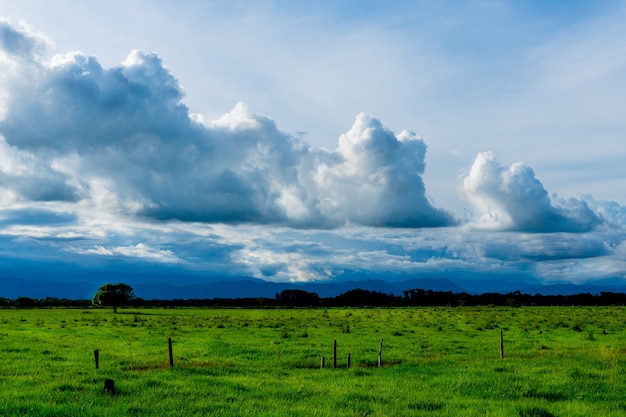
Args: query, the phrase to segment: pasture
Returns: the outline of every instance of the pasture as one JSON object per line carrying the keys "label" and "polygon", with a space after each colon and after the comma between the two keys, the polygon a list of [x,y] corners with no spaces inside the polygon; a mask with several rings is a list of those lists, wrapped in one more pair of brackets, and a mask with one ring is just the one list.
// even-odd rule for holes
{"label": "pasture", "polygon": [[[0,309],[0,416],[249,416],[533,416],[622,416],[626,414],[626,309],[622,307],[461,307],[449,308],[349,309],[121,309],[116,315],[109,309]],[[103,392],[104,379],[115,380],[115,394]],[[167,338],[171,338],[174,366],[170,366]],[[378,366],[379,345],[383,339],[382,366]],[[334,340],[337,344],[337,367],[333,368]],[[500,356],[500,333],[504,339],[504,358]],[[94,352],[99,350],[99,369],[95,367]],[[326,366],[320,369],[322,355]]]}

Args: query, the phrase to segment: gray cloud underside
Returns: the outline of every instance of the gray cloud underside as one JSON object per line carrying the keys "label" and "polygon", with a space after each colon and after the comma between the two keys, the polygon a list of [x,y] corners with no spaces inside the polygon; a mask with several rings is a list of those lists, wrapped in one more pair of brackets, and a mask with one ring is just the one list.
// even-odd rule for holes
{"label": "gray cloud underside", "polygon": [[534,233],[473,231],[458,227],[411,229],[348,227],[335,230],[298,229],[257,225],[236,225],[177,222],[139,222],[131,219],[105,218],[85,213],[57,217],[56,223],[44,221],[49,217],[54,217],[59,210],[49,207],[26,213],[15,210],[3,225],[0,243],[4,254],[0,270],[21,265],[26,272],[33,267],[54,272],[62,263],[86,271],[134,271],[137,279],[154,280],[174,274],[185,276],[185,282],[201,282],[210,277],[230,278],[252,276],[281,282],[343,280],[368,277],[395,280],[402,280],[418,277],[448,277],[461,285],[480,279],[496,284],[511,283],[523,278],[525,283],[580,282],[601,279],[624,279],[626,268],[625,232],[606,226],[586,233]]}

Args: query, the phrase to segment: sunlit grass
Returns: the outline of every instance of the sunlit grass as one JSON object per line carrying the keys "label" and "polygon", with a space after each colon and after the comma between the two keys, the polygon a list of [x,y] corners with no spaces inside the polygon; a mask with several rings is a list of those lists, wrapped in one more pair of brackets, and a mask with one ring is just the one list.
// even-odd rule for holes
{"label": "sunlit grass", "polygon": [[[626,413],[624,373],[626,310],[620,307],[553,307],[493,308],[459,308],[268,310],[219,309],[156,309],[122,310],[116,315],[109,310],[87,309],[0,310],[0,416],[118,416],[122,415],[181,416],[300,416],[617,416]],[[118,393],[112,395],[102,392],[104,378],[114,379]],[[173,339],[174,367],[170,368],[166,339]],[[383,368],[377,368],[379,340],[383,340]],[[504,332],[505,358],[500,360],[499,337]],[[337,341],[337,369],[333,369],[333,340]],[[93,350],[100,351],[100,368],[95,370]],[[320,357],[325,356],[326,368],[320,369]],[[351,367],[347,369],[347,354],[351,355]]]}

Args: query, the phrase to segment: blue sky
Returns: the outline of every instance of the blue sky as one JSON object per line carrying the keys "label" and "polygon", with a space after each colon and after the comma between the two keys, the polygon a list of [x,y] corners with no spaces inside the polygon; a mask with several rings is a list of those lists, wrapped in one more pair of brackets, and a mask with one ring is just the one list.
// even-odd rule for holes
{"label": "blue sky", "polygon": [[177,284],[227,277],[251,276],[276,281],[325,281],[365,276],[396,280],[414,277],[446,277],[468,285],[472,280],[527,283],[602,282],[623,285],[626,277],[625,208],[626,8],[625,1],[518,1],[280,2],[111,1],[104,3],[64,1],[0,1],[0,201],[0,276],[68,280],[124,271],[139,281],[176,279]]}

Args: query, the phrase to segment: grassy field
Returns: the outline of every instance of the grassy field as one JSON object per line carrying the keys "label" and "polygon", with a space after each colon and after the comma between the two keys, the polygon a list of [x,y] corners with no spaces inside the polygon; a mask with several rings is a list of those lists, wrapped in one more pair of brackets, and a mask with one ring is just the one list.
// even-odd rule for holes
{"label": "grassy field", "polygon": [[[0,309],[0,416],[503,416],[626,416],[626,332],[626,309],[622,307],[533,307],[511,308],[486,307],[482,308],[335,309],[294,310],[162,309],[121,310],[117,314],[105,309]],[[115,380],[116,394],[102,392],[106,378]],[[377,367],[379,343],[383,339],[383,367]],[[172,338],[174,367],[169,365],[168,338]],[[333,342],[337,340],[337,368],[333,369]],[[94,349],[100,350],[100,368],[95,370]],[[500,359],[500,332],[504,334],[504,358]],[[320,369],[320,357],[325,356],[326,368]],[[347,354],[351,355],[351,368],[347,368]]]}

